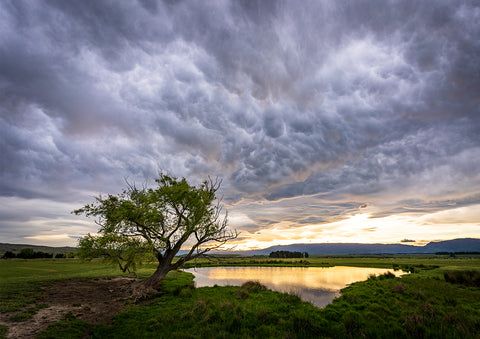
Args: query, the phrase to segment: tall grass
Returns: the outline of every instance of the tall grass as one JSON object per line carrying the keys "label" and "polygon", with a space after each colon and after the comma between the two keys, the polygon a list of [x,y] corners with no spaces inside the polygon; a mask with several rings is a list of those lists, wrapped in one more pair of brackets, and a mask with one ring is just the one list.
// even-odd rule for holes
{"label": "tall grass", "polygon": [[444,274],[444,279],[448,282],[455,284],[459,284],[463,285],[476,287],[480,287],[480,271],[474,270],[460,270],[456,271],[446,271]]}

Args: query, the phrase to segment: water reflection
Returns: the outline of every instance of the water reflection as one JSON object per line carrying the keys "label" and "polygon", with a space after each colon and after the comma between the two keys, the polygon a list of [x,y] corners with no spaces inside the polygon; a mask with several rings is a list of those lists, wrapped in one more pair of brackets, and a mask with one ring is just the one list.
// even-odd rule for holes
{"label": "water reflection", "polygon": [[336,266],[334,267],[223,267],[206,267],[184,270],[195,275],[195,283],[197,287],[212,286],[216,285],[223,286],[231,285],[238,286],[249,280],[259,281],[272,290],[296,294],[304,300],[309,302],[318,307],[323,307],[329,303],[336,297],[340,295],[339,290],[354,282],[366,280],[370,274],[380,275],[387,272],[391,272],[398,276],[404,273],[401,271],[394,271],[390,269],[369,268],[359,267],[348,267]]}

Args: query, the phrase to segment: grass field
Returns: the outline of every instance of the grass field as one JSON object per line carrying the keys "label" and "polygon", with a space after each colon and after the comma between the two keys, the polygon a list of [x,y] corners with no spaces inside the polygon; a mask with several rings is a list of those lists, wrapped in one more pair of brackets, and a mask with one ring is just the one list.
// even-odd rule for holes
{"label": "grass field", "polygon": [[[116,316],[112,326],[93,326],[68,313],[62,320],[38,334],[38,338],[80,338],[85,337],[108,338],[209,337],[239,338],[252,337],[325,337],[346,338],[350,337],[477,338],[480,331],[480,288],[476,283],[478,277],[463,279],[465,271],[480,272],[480,258],[465,257],[461,258],[414,256],[403,256],[333,257],[321,256],[306,259],[301,263],[296,259],[283,259],[272,264],[268,258],[250,258],[246,257],[224,258],[218,262],[197,261],[195,265],[256,265],[357,266],[389,268],[395,267],[411,269],[415,273],[399,278],[384,276],[353,284],[342,291],[342,296],[323,309],[319,309],[295,296],[266,290],[255,284],[239,287],[217,287],[193,288],[191,275],[183,272],[172,272],[164,282],[161,294],[150,302],[131,306]],[[119,270],[96,261],[87,263],[72,259],[44,259],[22,260],[0,260],[0,312],[17,317],[21,321],[45,306],[38,302],[51,281],[75,278],[98,278],[119,276]],[[154,268],[154,264],[146,264],[137,271],[140,277],[147,277]],[[445,280],[445,272],[458,272],[458,277],[451,278],[452,283]],[[6,335],[6,326],[0,326],[0,338]]]}

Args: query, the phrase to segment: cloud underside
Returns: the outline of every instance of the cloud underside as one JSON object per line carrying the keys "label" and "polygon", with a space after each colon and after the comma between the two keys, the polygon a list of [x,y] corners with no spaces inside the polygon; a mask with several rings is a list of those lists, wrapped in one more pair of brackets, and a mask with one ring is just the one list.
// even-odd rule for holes
{"label": "cloud underside", "polygon": [[[251,233],[281,225],[302,226],[335,223],[358,213],[369,213],[372,219],[398,215],[423,215],[480,204],[480,38],[480,7],[474,1],[422,3],[412,1],[394,2],[352,1],[347,3],[308,1],[301,2],[257,1],[160,2],[144,0],[118,3],[108,1],[46,2],[4,1],[0,4],[0,126],[2,157],[0,165],[0,195],[5,199],[34,199],[40,203],[88,203],[94,194],[120,191],[125,179],[140,181],[153,178],[160,169],[196,182],[209,175],[223,177],[222,193],[228,208],[237,215],[238,225]],[[21,217],[13,210],[2,217],[2,228]],[[40,217],[39,212],[23,214],[30,221]]]}

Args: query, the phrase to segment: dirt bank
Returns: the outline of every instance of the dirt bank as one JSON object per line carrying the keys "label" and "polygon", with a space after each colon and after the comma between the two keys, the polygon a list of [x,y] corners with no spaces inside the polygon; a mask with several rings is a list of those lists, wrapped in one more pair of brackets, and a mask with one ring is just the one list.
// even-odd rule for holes
{"label": "dirt bank", "polygon": [[129,303],[129,298],[131,294],[131,289],[132,279],[121,277],[112,279],[76,279],[57,281],[46,287],[46,291],[44,297],[36,303],[38,304],[43,303],[48,304],[47,308],[40,309],[32,318],[24,322],[14,322],[9,319],[14,313],[4,314],[0,314],[0,323],[8,327],[7,338],[32,338],[39,332],[44,329],[50,324],[58,321],[70,312],[78,318],[93,324],[110,323],[112,316],[120,311],[123,307]]}

